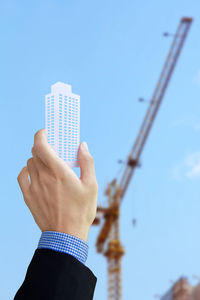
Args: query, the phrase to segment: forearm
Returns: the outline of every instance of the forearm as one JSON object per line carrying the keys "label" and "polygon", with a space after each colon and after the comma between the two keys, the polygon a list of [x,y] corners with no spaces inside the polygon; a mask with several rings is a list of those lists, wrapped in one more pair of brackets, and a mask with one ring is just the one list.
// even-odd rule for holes
{"label": "forearm", "polygon": [[[62,300],[66,299],[75,300],[89,300],[93,299],[94,290],[95,288],[97,279],[90,269],[85,266],[84,263],[87,258],[87,250],[86,244],[75,237],[72,237],[65,234],[54,232],[43,232],[42,234],[36,250],[27,270],[24,282],[17,292],[15,296],[14,300],[30,300],[34,299],[41,300],[39,299],[58,300]],[[70,247],[70,237],[74,241],[74,245]]]}

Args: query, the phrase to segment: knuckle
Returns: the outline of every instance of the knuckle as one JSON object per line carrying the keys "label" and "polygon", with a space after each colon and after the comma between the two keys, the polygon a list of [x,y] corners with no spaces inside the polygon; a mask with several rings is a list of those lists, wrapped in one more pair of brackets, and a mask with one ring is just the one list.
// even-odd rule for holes
{"label": "knuckle", "polygon": [[88,185],[91,191],[95,193],[98,192],[98,184],[96,179],[94,180],[92,180],[88,182]]}
{"label": "knuckle", "polygon": [[47,186],[55,186],[55,183],[56,185],[58,181],[58,177],[54,176],[53,174],[49,173],[46,172],[41,170],[41,171],[38,172],[38,176],[40,184]]}
{"label": "knuckle", "polygon": [[37,194],[38,188],[37,186],[33,181],[30,186],[30,190],[33,195]]}
{"label": "knuckle", "polygon": [[42,130],[38,130],[35,134],[34,136],[35,142],[37,140],[40,135],[40,131]]}
{"label": "knuckle", "polygon": [[95,187],[98,192],[98,187],[99,189],[98,184],[97,180],[96,179],[95,183]]}
{"label": "knuckle", "polygon": [[94,165],[94,158],[90,155],[89,154],[86,158],[86,162],[87,161],[93,165]]}
{"label": "knuckle", "polygon": [[23,167],[17,177],[18,184],[19,182],[20,184],[21,178],[23,175],[24,170],[28,167],[25,167],[27,166]]}
{"label": "knuckle", "polygon": [[24,195],[24,201],[28,207],[30,206],[30,202],[31,200],[30,196],[26,195],[25,197]]}
{"label": "knuckle", "polygon": [[28,167],[31,166],[33,162],[33,158],[31,158],[27,160],[27,165]]}
{"label": "knuckle", "polygon": [[34,149],[36,150],[42,146],[42,133],[45,132],[45,129],[41,129],[37,131],[34,136]]}
{"label": "knuckle", "polygon": [[34,143],[34,147],[32,148],[34,153],[35,153],[39,152],[42,146],[42,144],[40,140],[36,140]]}
{"label": "knuckle", "polygon": [[35,154],[35,147],[33,146],[31,150],[33,157]]}
{"label": "knuckle", "polygon": [[47,175],[40,171],[38,174],[38,176],[40,183],[45,185],[49,182],[48,181]]}
{"label": "knuckle", "polygon": [[21,175],[22,171],[21,170],[17,177],[18,182],[19,182]]}

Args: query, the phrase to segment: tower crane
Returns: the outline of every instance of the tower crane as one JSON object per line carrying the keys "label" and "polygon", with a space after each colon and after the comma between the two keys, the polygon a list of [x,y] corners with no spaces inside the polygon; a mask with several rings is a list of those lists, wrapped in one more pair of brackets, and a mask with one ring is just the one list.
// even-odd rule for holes
{"label": "tower crane", "polygon": [[104,222],[102,226],[96,242],[96,248],[98,253],[102,253],[107,259],[108,265],[108,300],[122,300],[121,259],[125,252],[120,240],[120,230],[119,226],[120,206],[135,170],[138,165],[141,154],[148,137],[154,121],[170,80],[187,35],[193,19],[188,17],[185,17],[181,19],[175,35],[168,55],[156,87],[137,137],[135,142],[127,158],[125,167],[119,184],[115,178],[109,183],[105,191],[105,194],[108,198],[108,207],[97,206],[97,213],[93,225],[98,225],[103,218]]}

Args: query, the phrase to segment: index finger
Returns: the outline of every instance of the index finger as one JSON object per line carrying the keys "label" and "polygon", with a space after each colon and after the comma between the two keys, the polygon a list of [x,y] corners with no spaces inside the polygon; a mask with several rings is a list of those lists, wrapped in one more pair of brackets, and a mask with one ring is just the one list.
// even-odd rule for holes
{"label": "index finger", "polygon": [[48,143],[47,139],[46,130],[44,129],[40,129],[42,130],[37,131],[34,137],[34,150],[36,154],[44,164],[45,166],[51,170],[53,174],[60,173],[58,174],[62,176],[65,175],[66,177],[67,173],[70,176],[77,176],[70,166],[69,166],[58,156],[56,152],[50,144]]}
{"label": "index finger", "polygon": [[62,162],[60,158],[58,156],[56,152],[50,144],[48,143],[45,129],[40,129],[42,130],[37,131],[35,135],[34,136],[34,148],[35,152],[37,155],[45,165],[47,167],[53,170],[58,169],[56,168],[61,167]]}

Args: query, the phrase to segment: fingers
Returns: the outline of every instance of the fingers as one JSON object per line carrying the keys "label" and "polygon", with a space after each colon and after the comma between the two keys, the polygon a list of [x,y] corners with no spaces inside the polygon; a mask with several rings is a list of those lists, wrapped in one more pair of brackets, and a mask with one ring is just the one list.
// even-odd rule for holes
{"label": "fingers", "polygon": [[19,174],[17,178],[19,184],[24,197],[24,198],[28,197],[29,193],[30,183],[28,176],[29,176],[28,168],[26,167],[24,167]]}
{"label": "fingers", "polygon": [[85,142],[82,142],[79,147],[78,154],[78,159],[81,171],[81,174],[80,179],[86,183],[91,183],[95,181],[96,181],[95,168],[94,164],[94,160],[93,158],[87,149],[87,145],[85,148]]}

